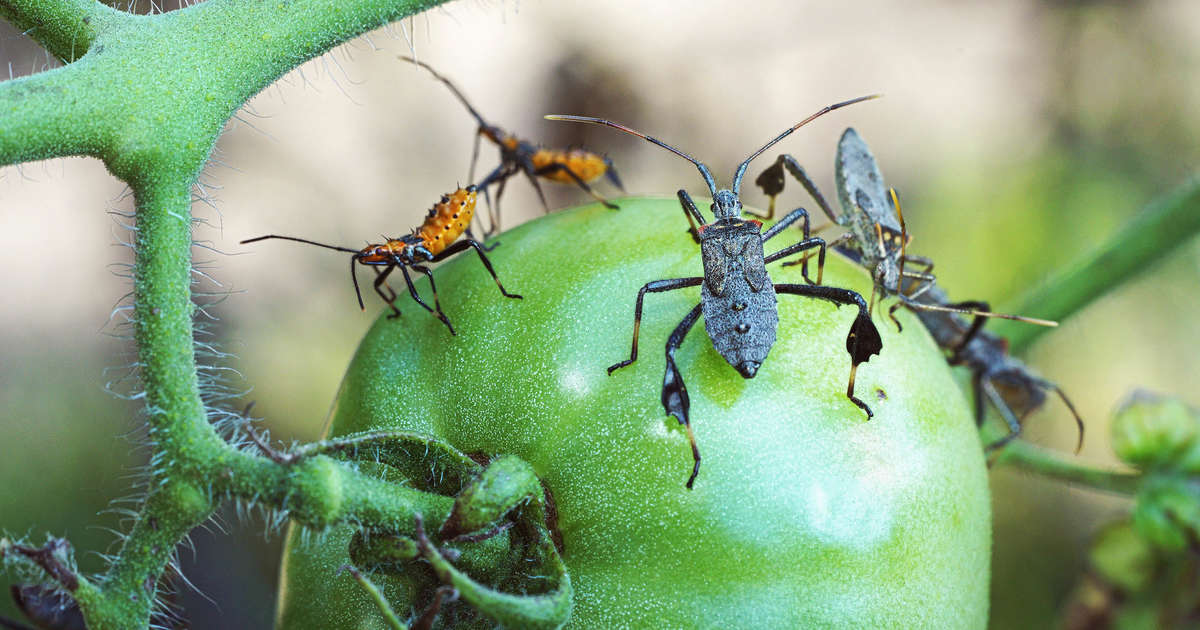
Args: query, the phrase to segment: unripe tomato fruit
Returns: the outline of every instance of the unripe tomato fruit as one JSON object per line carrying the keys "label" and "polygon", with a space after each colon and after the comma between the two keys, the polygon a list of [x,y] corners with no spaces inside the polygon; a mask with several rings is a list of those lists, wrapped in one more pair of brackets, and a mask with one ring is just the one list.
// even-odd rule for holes
{"label": "unripe tomato fruit", "polygon": [[[703,275],[700,257],[676,200],[628,198],[615,211],[594,205],[548,215],[503,234],[490,256],[505,287],[525,300],[504,299],[474,254],[467,251],[436,271],[442,306],[460,334],[452,338],[444,326],[401,293],[402,319],[378,319],[351,363],[332,413],[330,435],[385,428],[434,433],[466,453],[515,454],[532,464],[553,495],[574,591],[573,628],[984,628],[988,617],[990,514],[986,471],[974,422],[942,355],[916,319],[901,311],[902,334],[877,307],[874,318],[884,340],[883,352],[859,368],[856,392],[876,413],[871,421],[844,396],[850,363],[844,341],[856,311],[816,299],[779,295],[779,338],[755,378],[746,381],[718,355],[698,322],[676,356],[691,397],[691,418],[704,461],[693,491],[684,488],[692,461],[685,432],[659,404],[666,337],[699,298],[699,287],[646,296],[638,362],[609,376],[606,367],[628,357],[636,291],[650,280]],[[282,580],[279,620],[283,628],[382,628],[377,611],[351,578],[333,574],[347,559],[348,527],[304,543],[292,532]],[[823,282],[870,294],[870,280],[863,271],[831,253]],[[775,282],[803,283],[800,269],[773,264],[768,268]],[[791,228],[765,244],[768,254],[800,239]],[[392,602],[403,617],[412,603]]]}

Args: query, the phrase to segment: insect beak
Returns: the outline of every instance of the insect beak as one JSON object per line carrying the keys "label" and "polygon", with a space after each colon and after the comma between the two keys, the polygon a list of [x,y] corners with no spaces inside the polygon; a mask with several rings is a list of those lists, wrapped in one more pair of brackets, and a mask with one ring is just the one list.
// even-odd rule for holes
{"label": "insect beak", "polygon": [[737,369],[742,376],[747,379],[753,378],[756,374],[759,367],[760,367],[761,363],[752,361],[744,361],[737,366]]}

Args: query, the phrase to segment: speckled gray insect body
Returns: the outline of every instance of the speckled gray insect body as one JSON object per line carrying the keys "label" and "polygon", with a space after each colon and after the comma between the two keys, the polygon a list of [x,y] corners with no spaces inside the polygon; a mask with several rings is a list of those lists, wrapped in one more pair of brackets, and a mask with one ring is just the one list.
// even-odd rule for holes
{"label": "speckled gray insect body", "polygon": [[723,219],[705,226],[699,233],[705,280],[701,287],[701,303],[706,331],[717,351],[745,378],[752,378],[765,360],[776,339],[778,322],[777,301],[773,285],[766,271],[760,222],[737,219]]}

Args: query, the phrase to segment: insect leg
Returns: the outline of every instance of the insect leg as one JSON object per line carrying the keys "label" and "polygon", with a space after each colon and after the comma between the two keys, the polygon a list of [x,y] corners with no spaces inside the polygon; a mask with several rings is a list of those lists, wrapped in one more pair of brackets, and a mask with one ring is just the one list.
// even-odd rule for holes
{"label": "insect leg", "polygon": [[[907,305],[918,309],[925,308],[925,304],[917,301],[918,298],[928,292],[934,285],[936,279],[932,274],[921,272],[914,272],[910,270],[905,272],[898,280],[901,290],[897,292],[898,301],[890,306],[888,310],[888,316],[894,323],[898,332],[902,332],[902,327],[895,313],[902,306]],[[907,287],[903,287],[905,278],[914,281],[920,281],[920,285],[913,282]],[[912,292],[907,293],[902,289],[907,289]]]}
{"label": "insect leg", "polygon": [[468,181],[473,183],[474,179],[474,173],[480,149],[481,143],[485,128],[481,125],[475,134],[474,143],[471,160],[469,168]]}
{"label": "insect leg", "polygon": [[431,262],[438,262],[447,258],[470,247],[475,249],[486,269],[493,278],[503,296],[510,298],[522,299],[521,295],[508,293],[498,278],[490,261],[486,255],[482,246],[478,242],[473,239],[467,238],[456,242],[436,256],[431,259]]}
{"label": "insect leg", "polygon": [[619,207],[594,191],[583,179],[566,165],[558,162],[556,162],[534,171],[534,175],[541,177],[553,174],[557,172],[565,172],[574,182],[606,207],[610,209],[619,209]]}
{"label": "insect leg", "polygon": [[612,183],[624,194],[626,191],[618,175],[614,165],[610,158],[604,157],[603,161],[606,167],[605,174],[607,178]]}
{"label": "insect leg", "polygon": [[[761,238],[764,243],[798,220],[803,218],[803,232],[804,242],[809,242],[811,233],[810,226],[810,218],[808,212],[803,208],[796,208],[765,232]],[[820,239],[814,239],[821,241],[818,266],[818,280],[813,283],[808,276],[808,255],[799,261],[802,265],[802,276],[811,284],[818,284],[822,282],[826,248],[824,241]],[[778,252],[772,258],[768,258],[767,262],[791,254],[782,254]],[[805,247],[793,251],[801,251]]]}
{"label": "insect leg", "polygon": [[979,386],[1003,418],[1010,431],[1007,435],[985,446],[985,452],[990,453],[1003,447],[1020,435],[1022,428],[1019,421],[994,385],[990,376],[985,374],[979,377]]}
{"label": "insect leg", "polygon": [[802,267],[802,274],[805,280],[810,284],[819,285],[823,277],[823,269],[825,262],[827,245],[823,239],[818,237],[807,238],[790,246],[784,248],[768,256],[765,259],[765,265],[800,251],[818,247],[818,277],[815,283],[808,276],[807,256],[804,260]]}
{"label": "insect leg", "polygon": [[1060,398],[1072,414],[1078,429],[1078,436],[1075,454],[1078,454],[1081,450],[1084,438],[1084,424],[1081,417],[1073,404],[1060,387],[1056,384],[1042,379],[1038,379],[1038,384],[1044,388],[1054,391]]}
{"label": "insect leg", "polygon": [[[406,266],[402,265],[397,265],[402,273],[412,298],[418,304],[436,317],[446,325],[452,335],[456,335],[456,332],[447,317],[440,311],[440,305],[436,311],[428,306],[420,297],[411,279]],[[430,278],[432,283],[432,276]]]}
{"label": "insect leg", "polygon": [[[905,262],[922,266],[924,268],[918,273],[931,274],[934,268],[934,262],[929,257],[904,254],[906,255],[902,257]],[[905,273],[906,277],[915,277]]]}
{"label": "insect leg", "polygon": [[[499,232],[499,205],[507,180],[512,174],[509,162],[503,162],[477,185],[478,190],[483,191],[488,211],[490,226],[484,233],[485,238],[489,238]],[[487,189],[494,183],[498,184],[494,203]]]}
{"label": "insect leg", "polygon": [[410,267],[416,271],[423,273],[428,278],[433,296],[435,314],[450,328],[452,334],[456,334],[447,317],[441,307],[439,298],[432,272],[428,267],[414,264]]}
{"label": "insect leg", "polygon": [[635,318],[630,359],[612,365],[607,370],[610,375],[613,371],[627,366],[636,361],[638,354],[638,340],[644,299],[646,292],[664,292],[702,284],[704,280],[703,276],[686,278],[666,279],[649,282],[640,289],[637,298],[635,308]]}
{"label": "insect leg", "polygon": [[388,287],[388,291],[392,293],[391,298],[381,290],[381,285],[386,287],[386,279],[396,266],[394,263],[388,263],[382,272],[377,272],[377,276],[374,282],[374,286],[375,290],[394,311],[388,315],[389,320],[399,317],[401,313],[395,304],[396,294]]}
{"label": "insect leg", "polygon": [[[392,290],[390,286],[386,282],[381,285],[381,289],[387,289],[387,295],[381,294],[385,299],[388,303],[394,302],[397,297],[396,293]],[[375,272],[377,276],[381,274],[381,271],[378,267],[374,266],[372,267]]]}
{"label": "insect leg", "polygon": [[852,402],[866,413],[869,419],[874,415],[868,406],[854,395],[855,377],[858,365],[869,360],[872,355],[878,355],[882,347],[882,341],[868,311],[867,305],[860,294],[851,290],[833,287],[796,284],[774,284],[777,293],[798,295],[827,300],[839,305],[844,304],[852,304],[858,307],[859,313],[852,325],[846,341],[846,348],[852,359],[852,365],[846,395]]}
{"label": "insect leg", "polygon": [[465,232],[467,238],[478,241],[480,242],[485,251],[490,252],[496,248],[501,243],[495,242],[490,245],[483,244],[481,239],[475,236],[472,230],[468,226],[468,228]]}
{"label": "insect leg", "polygon": [[[837,248],[850,241],[853,240],[853,235],[846,231],[827,243],[827,248]],[[812,257],[813,253],[806,253],[798,260],[784,262],[781,266],[788,267],[798,265],[804,265]],[[831,224],[827,223],[812,231],[814,233],[820,232]],[[846,254],[844,248],[841,253]]]}
{"label": "insect leg", "polygon": [[776,235],[796,221],[803,217],[803,230],[804,238],[808,238],[811,234],[810,223],[810,218],[806,209],[800,207],[790,212],[783,218],[766,231],[762,236],[762,240],[765,242]]}
{"label": "insect leg", "polygon": [[688,232],[696,243],[700,243],[699,231],[699,226],[705,223],[703,217],[688,193],[684,189],[677,190],[677,196],[690,226]]}
{"label": "insect leg", "polygon": [[773,217],[775,197],[783,191],[785,182],[784,167],[800,183],[832,222],[840,223],[833,210],[807,173],[795,158],[787,154],[781,154],[773,165],[764,170],[754,182],[771,198],[767,219]]}
{"label": "insect leg", "polygon": [[548,214],[550,210],[542,188],[537,178],[537,170],[534,166],[531,159],[527,155],[521,157],[519,164],[520,169],[527,177],[533,186],[544,208],[544,213]]}
{"label": "insect leg", "polygon": [[687,489],[691,489],[698,474],[701,458],[689,418],[690,401],[685,384],[674,360],[674,354],[698,319],[702,311],[701,305],[696,305],[672,332],[665,347],[666,365],[661,396],[662,404],[668,415],[675,417],[686,429],[694,460],[693,468],[686,484]]}

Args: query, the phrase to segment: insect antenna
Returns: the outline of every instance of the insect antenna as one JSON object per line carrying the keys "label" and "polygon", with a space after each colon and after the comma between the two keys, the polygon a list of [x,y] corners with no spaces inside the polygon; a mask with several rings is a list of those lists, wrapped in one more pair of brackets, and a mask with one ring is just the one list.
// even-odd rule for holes
{"label": "insect antenna", "polygon": [[707,166],[693,157],[655,138],[613,121],[601,118],[571,115],[562,115],[552,114],[543,117],[548,120],[553,120],[588,123],[611,127],[630,134],[637,136],[686,159],[697,167],[710,190],[711,196],[716,196],[717,188],[711,172]]}
{"label": "insect antenna", "polygon": [[1056,327],[1060,324],[1056,321],[1011,314],[957,307],[953,306],[909,301],[905,304],[921,310],[956,313],[976,317],[983,317],[1004,319],[1048,327]]}
{"label": "insect antenna", "polygon": [[880,98],[883,94],[873,94],[852,99],[827,106],[786,130],[749,156],[738,168],[735,174],[732,185],[732,191],[735,195],[739,194],[741,181],[751,161],[771,147],[801,127],[821,116],[834,110],[863,101]]}
{"label": "insect antenna", "polygon": [[350,264],[350,270],[359,305],[361,310],[365,310],[365,305],[361,296],[354,265],[361,258],[362,251],[348,248],[321,243],[305,239],[295,237],[276,235],[265,235],[240,241],[240,244],[247,244],[269,239],[275,239],[288,240],[321,247],[337,251],[345,252],[355,254],[351,257]]}
{"label": "insect antenna", "polygon": [[425,69],[434,77],[445,84],[460,101],[477,121],[480,126],[486,128],[492,128],[492,125],[488,124],[471,104],[464,94],[450,80],[439,73],[429,65],[424,62],[420,61],[408,56],[398,55],[399,59],[407,61]]}
{"label": "insect antenna", "polygon": [[240,241],[240,244],[247,244],[268,239],[277,239],[288,240],[312,245],[343,252],[358,254],[360,250],[351,249],[338,246],[330,245],[296,237],[276,235],[266,235]]}

